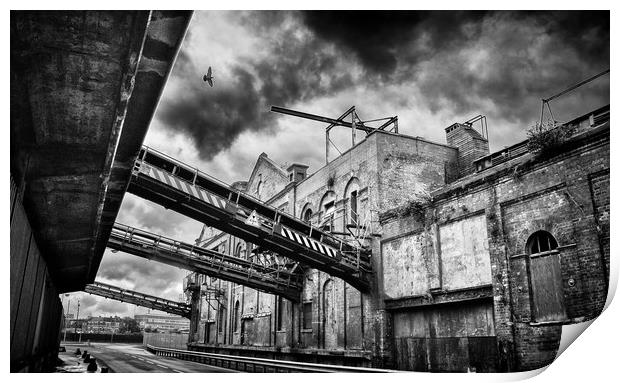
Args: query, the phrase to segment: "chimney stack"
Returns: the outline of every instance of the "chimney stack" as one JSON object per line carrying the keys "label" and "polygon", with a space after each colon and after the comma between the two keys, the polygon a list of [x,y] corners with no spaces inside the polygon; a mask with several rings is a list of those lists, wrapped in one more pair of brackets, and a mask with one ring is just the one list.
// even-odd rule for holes
{"label": "chimney stack", "polygon": [[294,163],[288,167],[287,171],[289,175],[289,182],[294,182],[292,181],[298,182],[306,178],[306,174],[307,172],[308,166],[302,164]]}
{"label": "chimney stack", "polygon": [[475,167],[473,163],[476,159],[490,154],[488,140],[485,138],[469,124],[455,123],[445,129],[446,133],[447,144],[458,149],[458,162],[459,178],[475,172]]}

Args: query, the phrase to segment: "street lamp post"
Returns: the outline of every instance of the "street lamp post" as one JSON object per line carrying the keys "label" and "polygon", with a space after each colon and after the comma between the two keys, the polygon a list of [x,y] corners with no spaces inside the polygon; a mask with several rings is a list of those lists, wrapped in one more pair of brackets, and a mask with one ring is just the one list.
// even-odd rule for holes
{"label": "street lamp post", "polygon": [[[76,322],[75,330],[77,333],[77,328],[79,321],[79,314],[80,304],[80,300],[78,299],[77,307]],[[80,333],[78,342],[81,342],[81,330]]]}
{"label": "street lamp post", "polygon": [[[67,316],[69,315],[71,299],[69,297],[68,303],[67,310],[67,314],[65,315],[64,334],[63,339],[63,343],[66,343],[67,324]],[[65,294],[65,296],[69,296],[69,294]]]}

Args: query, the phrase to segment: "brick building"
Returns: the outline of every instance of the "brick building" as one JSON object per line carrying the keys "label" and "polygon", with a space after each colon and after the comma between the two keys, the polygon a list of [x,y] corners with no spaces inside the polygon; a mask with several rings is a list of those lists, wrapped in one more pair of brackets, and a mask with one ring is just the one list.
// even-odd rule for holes
{"label": "brick building", "polygon": [[82,329],[84,333],[111,334],[111,333],[115,334],[119,332],[122,325],[122,321],[120,317],[100,317],[89,317],[87,321],[83,325]]}
{"label": "brick building", "polygon": [[[447,145],[378,130],[314,173],[307,174],[308,167],[299,163],[283,168],[261,153],[248,181],[235,183],[235,187],[316,226],[371,248],[373,273],[371,292],[363,294],[336,277],[299,265],[305,278],[299,303],[242,286],[200,275],[189,275],[185,283],[200,287],[200,310],[194,316],[191,348],[207,351],[311,361],[424,371],[511,371],[535,369],[551,362],[556,355],[563,325],[589,320],[600,314],[606,298],[609,264],[609,105],[558,128],[572,133],[557,147],[536,151],[525,141],[491,154],[487,139],[469,124],[453,124],[446,129]],[[201,235],[200,246],[260,262],[273,262],[275,258],[257,252],[251,244],[210,228]]]}
{"label": "brick building", "polygon": [[189,328],[189,319],[174,315],[152,314],[139,314],[134,316],[134,318],[138,323],[139,328],[143,331],[148,328],[150,332],[156,330],[159,332],[187,332]]}

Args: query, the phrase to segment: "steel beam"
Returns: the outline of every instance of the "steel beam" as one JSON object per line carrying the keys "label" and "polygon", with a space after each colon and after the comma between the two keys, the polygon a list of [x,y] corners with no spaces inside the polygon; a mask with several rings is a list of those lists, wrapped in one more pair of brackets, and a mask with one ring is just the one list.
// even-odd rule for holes
{"label": "steel beam", "polygon": [[[344,121],[338,119],[334,119],[322,116],[296,111],[276,106],[271,106],[270,111],[278,113],[290,115],[307,119],[313,120],[330,124],[334,126],[342,126],[350,128],[353,128],[353,123]],[[375,128],[369,127],[362,124],[355,124],[355,128],[370,133],[376,130]]]}
{"label": "steel beam", "polygon": [[279,264],[265,265],[167,238],[128,226],[116,223],[114,227],[108,242],[109,248],[188,270],[213,277],[243,285],[269,293],[282,296],[292,301],[299,301],[302,285],[302,275],[291,271],[286,267],[295,265],[283,265]]}
{"label": "steel beam", "polygon": [[284,213],[207,175],[151,149],[145,148],[136,163],[128,191],[132,193],[235,236],[241,238],[278,254],[342,279],[359,290],[366,291],[369,287],[370,258],[368,249],[356,247],[295,217]]}
{"label": "steel beam", "polygon": [[90,294],[101,296],[107,298],[129,303],[148,308],[166,312],[172,314],[190,318],[191,306],[185,303],[173,301],[146,294],[120,288],[110,285],[98,282],[86,285],[84,291]]}

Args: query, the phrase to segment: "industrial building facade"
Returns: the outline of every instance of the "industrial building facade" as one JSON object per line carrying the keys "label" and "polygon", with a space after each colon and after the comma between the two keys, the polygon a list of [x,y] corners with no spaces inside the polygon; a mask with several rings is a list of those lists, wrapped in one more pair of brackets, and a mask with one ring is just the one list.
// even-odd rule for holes
{"label": "industrial building facade", "polygon": [[[601,311],[606,299],[609,271],[609,105],[555,129],[570,130],[571,135],[556,147],[536,151],[525,141],[490,155],[487,139],[469,124],[454,124],[446,129],[447,145],[378,130],[310,176],[305,165],[294,164],[284,169],[262,153],[248,181],[234,183],[235,187],[317,227],[372,249],[372,287],[366,294],[323,272],[298,265],[304,276],[303,290],[297,302],[239,285],[192,273],[185,281],[187,289],[201,292],[192,296],[195,309],[190,328],[190,349],[285,359],[423,371],[525,371],[549,364],[557,353],[563,325],[594,319]],[[198,242],[204,247],[264,264],[280,260],[231,235],[207,228]]]}

